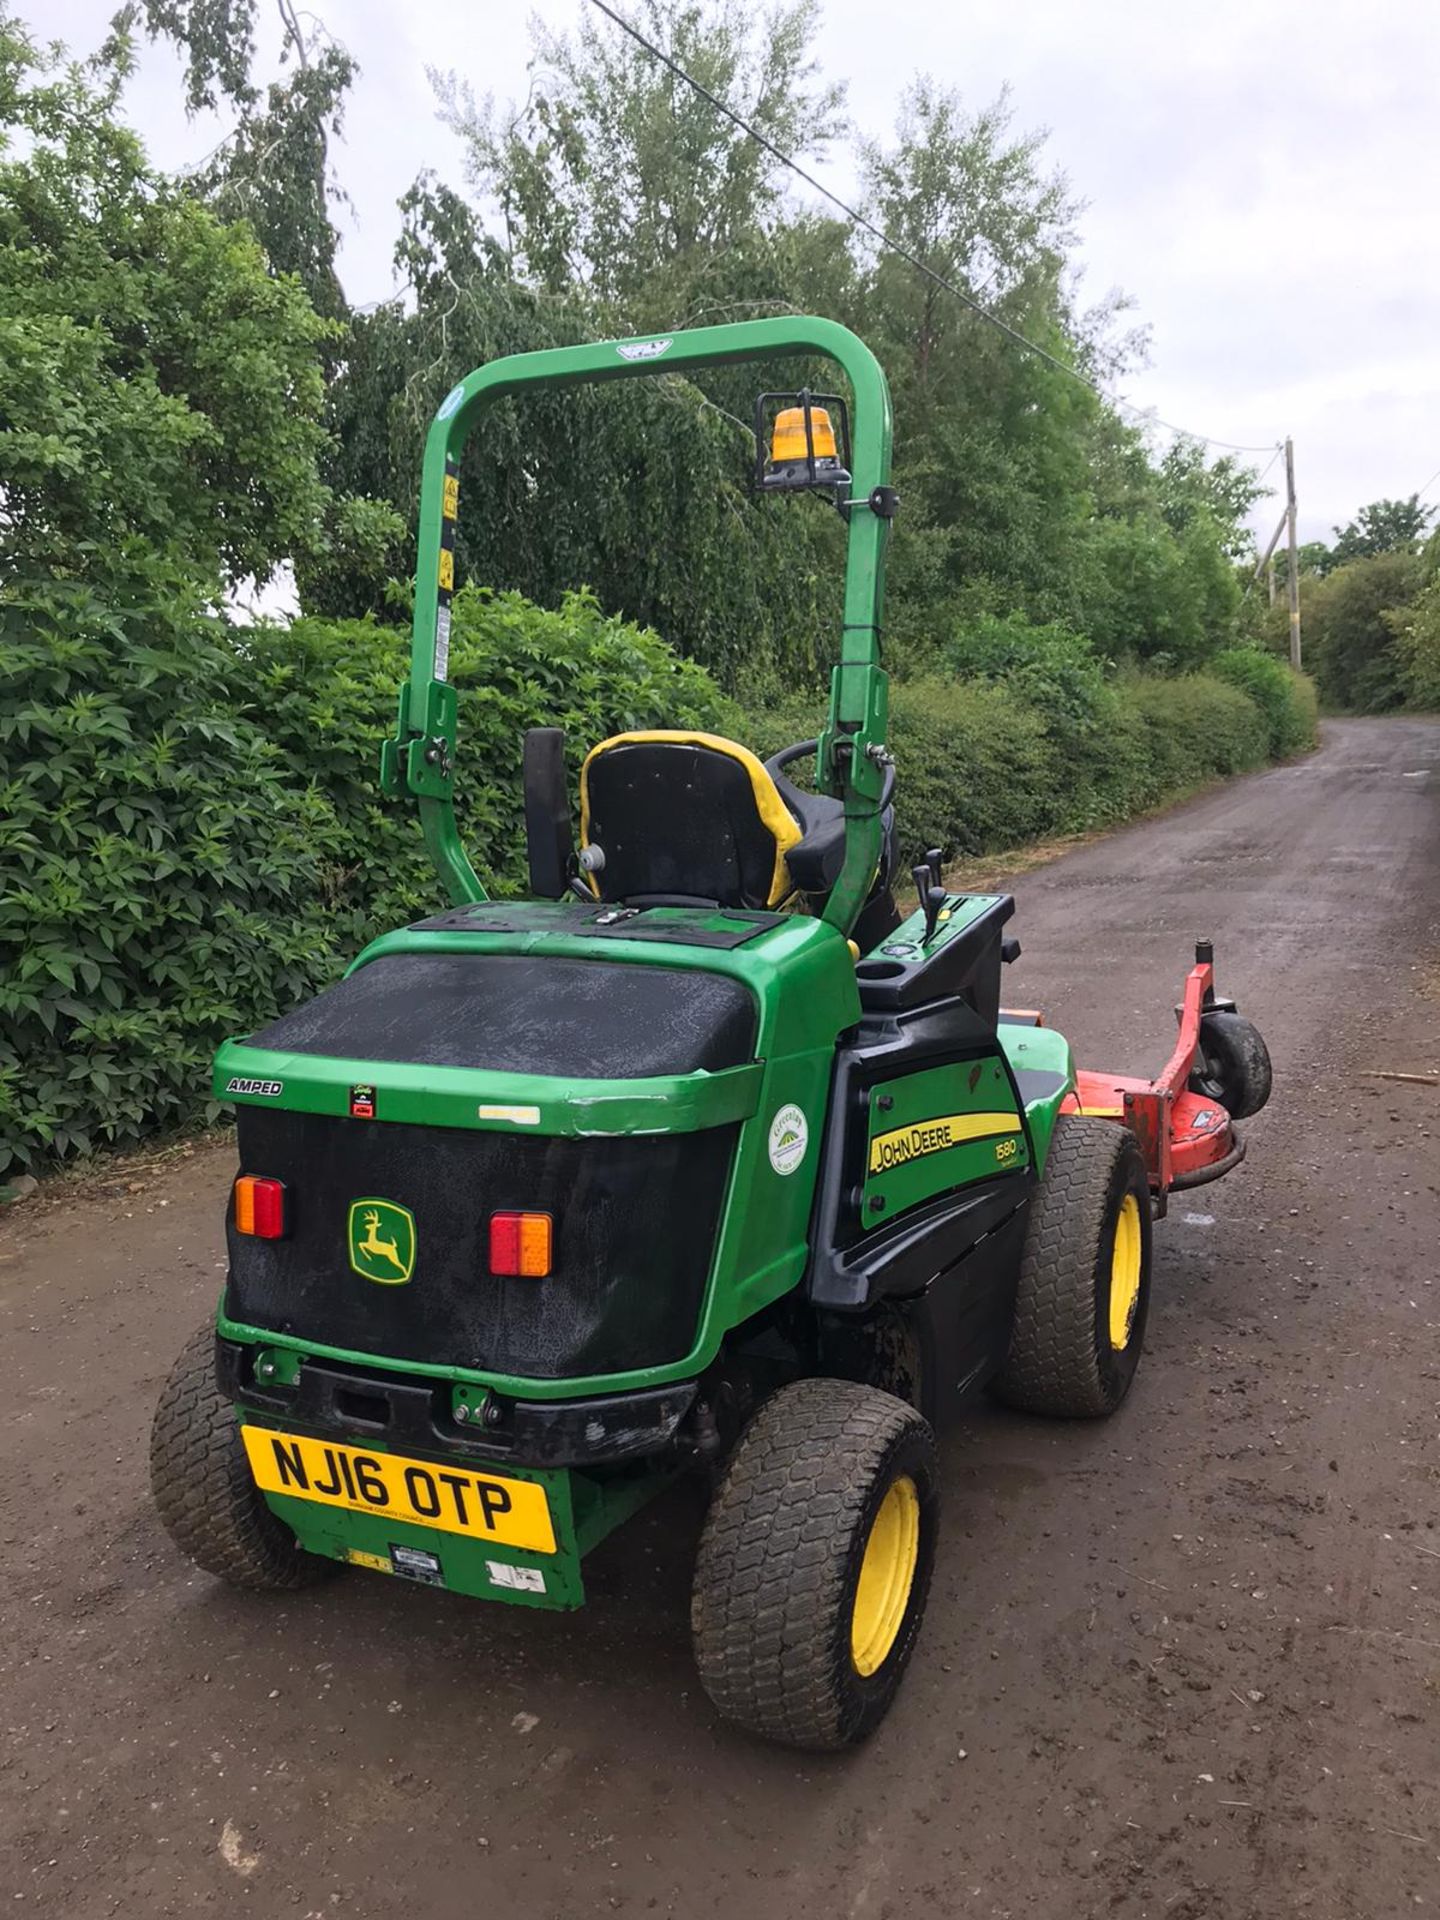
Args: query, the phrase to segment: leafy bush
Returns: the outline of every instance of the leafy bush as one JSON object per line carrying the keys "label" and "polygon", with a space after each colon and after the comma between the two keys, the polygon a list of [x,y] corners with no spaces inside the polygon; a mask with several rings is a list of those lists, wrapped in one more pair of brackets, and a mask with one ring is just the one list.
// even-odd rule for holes
{"label": "leafy bush", "polygon": [[1125,701],[1142,719],[1148,736],[1148,774],[1145,801],[1154,804],[1210,778],[1227,777],[1261,766],[1267,758],[1269,730],[1264,714],[1241,689],[1201,673],[1166,677],[1137,675],[1122,683]]}
{"label": "leafy bush", "polygon": [[1313,684],[1306,676],[1298,675],[1282,661],[1258,647],[1238,647],[1218,653],[1210,668],[1216,676],[1243,690],[1266,717],[1270,737],[1269,748],[1272,758],[1286,759],[1315,745],[1317,700]]}
{"label": "leafy bush", "polygon": [[1392,630],[1400,683],[1406,704],[1424,710],[1440,710],[1440,582],[1432,581],[1410,607],[1387,612],[1386,619]]}
{"label": "leafy bush", "polygon": [[[897,761],[896,813],[905,865],[915,864],[929,847],[940,846],[948,856],[1016,843],[1051,828],[1059,801],[1060,767],[1042,717],[1006,686],[925,677],[890,686],[889,742]],[[742,717],[738,737],[763,756],[784,745],[815,736],[825,721],[825,702],[809,695]]]}
{"label": "leafy bush", "polygon": [[[133,1141],[203,1110],[212,1048],[328,982],[368,937],[440,904],[412,809],[381,798],[375,769],[406,661],[407,635],[373,620],[306,620],[238,632],[205,615],[194,592],[165,577],[144,601],[104,601],[75,583],[9,608],[0,665],[0,736],[8,747],[0,862],[0,1169]],[[1109,683],[1075,636],[999,623],[964,642],[989,671],[968,679],[930,675],[892,686],[890,736],[900,769],[898,812],[907,861],[938,844],[948,856],[980,854],[1157,802],[1203,779],[1260,765],[1273,740],[1274,715],[1227,677],[1131,675]],[[737,736],[763,754],[819,731],[824,702],[797,694],[748,717],[653,634],[604,614],[586,593],[547,613],[517,595],[464,588],[454,599],[450,669],[462,699],[456,794],[461,830],[486,887],[502,895],[524,884],[520,755],[525,728],[541,722],[565,727],[573,778],[586,749],[606,734],[642,725],[696,726]]]}
{"label": "leafy bush", "polygon": [[326,440],[319,417],[326,397],[318,350],[334,329],[318,318],[295,280],[274,276],[249,228],[223,225],[185,181],[161,178],[148,167],[138,140],[115,117],[125,62],[64,65],[55,50],[35,47],[6,6],[0,13],[0,491],[0,577],[115,576],[160,555],[178,571],[207,580],[269,576],[282,556],[308,550],[328,506],[316,465]]}
{"label": "leafy bush", "polygon": [[1136,659],[1154,666],[1200,667],[1234,627],[1241,591],[1211,515],[1200,511],[1177,533],[1161,517],[1097,520],[1085,559],[1087,576],[1080,589],[1086,628],[1100,650],[1114,659]]}
{"label": "leafy bush", "polygon": [[[1096,688],[1097,731],[1089,765],[1069,746],[1055,722],[1054,696],[1042,706],[1011,678],[961,681],[931,675],[891,686],[890,740],[898,768],[896,815],[907,865],[933,845],[950,857],[994,851],[1047,835],[1075,831],[1161,803],[1208,779],[1248,770],[1266,760],[1270,727],[1258,706],[1238,688],[1207,675],[1162,676],[1133,673]],[[739,736],[762,754],[817,733],[825,714],[819,698],[799,698],[748,716]]]}
{"label": "leafy bush", "polygon": [[1086,637],[1057,624],[1035,624],[1014,613],[1006,617],[979,618],[956,633],[940,652],[940,669],[960,679],[1004,680],[1047,717],[1056,735],[1072,747],[1090,738],[1105,689],[1104,666]]}
{"label": "leafy bush", "polygon": [[1313,668],[1321,697],[1329,708],[1367,713],[1390,710],[1402,704],[1406,694],[1401,657],[1395,645],[1396,610],[1407,608],[1423,585],[1422,561],[1408,552],[1382,553],[1341,567],[1315,583],[1302,599],[1302,628],[1306,658]]}
{"label": "leafy bush", "polygon": [[919,859],[927,848],[938,845],[948,854],[974,854],[997,846],[1012,845],[1050,830],[1062,805],[1063,768],[1041,715],[1012,690],[1001,685],[930,678],[892,688],[890,739],[898,767],[897,816],[907,865]]}
{"label": "leafy bush", "polygon": [[[460,697],[455,794],[460,832],[486,890],[504,895],[522,888],[525,876],[521,759],[524,730],[541,723],[564,728],[574,792],[581,760],[588,748],[609,734],[637,727],[692,726],[723,732],[734,730],[735,711],[702,668],[678,658],[655,634],[602,612],[588,591],[568,595],[557,612],[542,610],[519,594],[466,586],[453,601],[449,675]],[[436,904],[437,889],[412,808],[382,798],[377,777],[380,741],[393,730],[396,689],[408,666],[409,635],[373,620],[329,621],[302,618],[290,626],[254,628],[244,640],[271,740],[290,761],[297,781],[316,779],[335,805],[341,837],[325,875],[324,906],[343,950]]]}
{"label": "leafy bush", "polygon": [[1042,720],[1048,740],[1065,768],[1063,816],[1057,823],[1067,829],[1091,828],[1123,816],[1134,807],[1136,788],[1144,785],[1144,739],[1106,675],[1106,667],[1086,637],[1058,624],[1034,624],[1014,613],[1006,618],[977,618],[960,630],[942,650],[942,662],[955,676],[1003,685]]}
{"label": "leafy bush", "polygon": [[[226,1034],[248,1031],[328,981],[369,936],[441,903],[412,809],[380,798],[376,768],[406,660],[407,636],[371,621],[304,621],[237,634],[187,604],[179,582],[159,582],[152,602],[117,607],[76,588],[10,608],[0,657],[0,736],[8,749],[0,827],[0,1169],[137,1141],[154,1128],[195,1118],[206,1104],[211,1052]],[[573,762],[599,737],[630,726],[669,724],[733,728],[732,714],[703,670],[676,659],[657,637],[602,615],[589,595],[573,595],[557,613],[469,588],[455,597],[451,663],[461,693],[460,821],[488,887],[512,888],[524,873],[520,760],[524,727],[543,722],[566,726]]]}
{"label": "leafy bush", "polygon": [[224,1033],[248,1029],[309,990],[330,968],[327,934],[310,907],[337,847],[334,804],[281,758],[243,706],[240,665],[221,625],[201,617],[180,582],[157,578],[149,602],[107,606],[81,587],[51,589],[5,611],[0,638],[0,737],[6,746],[0,824],[0,1168],[137,1140],[149,1129],[193,1117],[207,1099],[210,1053]]}

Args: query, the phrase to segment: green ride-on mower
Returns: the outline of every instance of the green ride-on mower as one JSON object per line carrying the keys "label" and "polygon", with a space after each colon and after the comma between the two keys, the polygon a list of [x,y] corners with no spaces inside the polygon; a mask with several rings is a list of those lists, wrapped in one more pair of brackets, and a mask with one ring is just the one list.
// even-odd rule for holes
{"label": "green ride-on mower", "polygon": [[[913,1653],[935,1556],[941,1499],[934,1426],[983,1388],[1034,1414],[1104,1416],[1125,1398],[1141,1352],[1151,1291],[1151,1222],[1170,1190],[1219,1176],[1241,1157],[1234,1121],[1264,1103],[1270,1069],[1259,1034],[1216,994],[1208,948],[1187,976],[1176,1053],[1154,1082],[1076,1071],[1067,1042],[1036,1015],[999,1009],[1010,897],[949,892],[936,854],[912,870],[919,904],[902,920],[892,894],[895,837],[880,638],[886,542],[893,514],[890,399],[880,365],[856,336],[824,319],[786,318],[521,355],[473,371],[441,404],[425,449],[412,665],[381,771],[387,793],[413,796],[450,908],[368,945],[337,986],[217,1055],[214,1092],[237,1107],[240,1163],[228,1220],[228,1274],[218,1318],[188,1344],[162,1394],[151,1437],[153,1494],[168,1533],[197,1566],[242,1588],[293,1590],[345,1564],[538,1609],[579,1606],[584,1555],[679,1475],[699,1469],[712,1490],[694,1576],[692,1630],[700,1678],[720,1714],[774,1740],[822,1750],[857,1743],[883,1718]],[[850,396],[763,394],[756,410],[758,486],[829,493],[848,525],[843,630],[824,733],[765,762],[730,740],[682,731],[628,732],[590,747],[580,778],[578,845],[558,730],[534,729],[524,743],[530,899],[487,901],[458,836],[451,795],[458,699],[446,677],[460,452],[488,405],[507,394],[787,355],[828,356]]]}

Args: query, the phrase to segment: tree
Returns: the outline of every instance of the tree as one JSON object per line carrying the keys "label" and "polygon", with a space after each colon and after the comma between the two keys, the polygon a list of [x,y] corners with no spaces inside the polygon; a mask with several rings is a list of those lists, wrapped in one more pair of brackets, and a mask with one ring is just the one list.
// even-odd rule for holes
{"label": "tree", "polygon": [[1393,630],[1400,685],[1406,705],[1432,712],[1440,711],[1440,584],[1432,580],[1409,607],[1389,610],[1385,618]]}
{"label": "tree", "polygon": [[1377,713],[1402,705],[1406,695],[1404,655],[1397,651],[1395,633],[1400,610],[1408,608],[1423,582],[1421,563],[1413,553],[1393,550],[1354,561],[1315,581],[1301,601],[1307,656],[1326,704],[1342,710]]}
{"label": "tree", "polygon": [[[1297,547],[1297,576],[1303,582],[1306,576],[1323,577],[1331,568],[1332,557],[1330,548],[1320,541],[1300,542]],[[1283,591],[1288,585],[1289,556],[1287,548],[1282,544],[1277,546],[1273,556],[1278,591]]]}
{"label": "tree", "polygon": [[1400,687],[1406,705],[1431,712],[1440,711],[1440,533],[1432,533],[1420,553],[1418,564],[1420,585],[1412,602],[1387,610],[1383,618],[1392,633]]}
{"label": "tree", "polygon": [[[953,90],[921,76],[904,95],[895,142],[864,149],[870,217],[905,251],[874,250],[856,311],[891,373],[897,416],[897,480],[907,511],[897,530],[894,572],[908,657],[924,659],[924,645],[911,635],[921,623],[959,624],[1013,610],[1090,635],[1102,652],[1195,664],[1231,634],[1239,599],[1230,560],[1251,546],[1243,521],[1259,490],[1254,472],[1230,458],[1207,463],[1200,445],[1180,440],[1155,464],[1143,437],[1085,382],[1119,373],[1144,347],[1143,337],[1115,330],[1127,303],[1118,295],[1082,312],[1074,296],[1075,201],[1064,178],[1043,165],[1043,135],[1014,133],[1007,97],[972,113]],[[956,288],[1050,356],[1027,351],[955,296]]]}
{"label": "tree", "polygon": [[280,24],[279,62],[295,69],[288,79],[259,88],[253,80],[258,0],[131,0],[116,20],[127,31],[142,17],[150,37],[171,39],[184,53],[187,105],[191,112],[227,104],[237,113],[236,125],[218,150],[191,177],[195,189],[225,220],[247,219],[260,241],[274,272],[296,274],[319,312],[334,319],[347,308],[335,267],[337,236],[330,212],[332,203],[344,197],[330,175],[329,147],[341,130],[345,97],[359,70],[349,54],[314,16],[301,13],[293,0],[275,0]]}
{"label": "tree", "polygon": [[1336,540],[1330,553],[1327,571],[1336,569],[1356,560],[1391,552],[1412,553],[1417,551],[1435,510],[1421,507],[1418,495],[1413,494],[1406,499],[1382,499],[1364,507],[1344,529],[1335,528]]}
{"label": "tree", "polygon": [[329,502],[318,473],[323,382],[316,350],[328,331],[294,281],[273,278],[248,231],[224,226],[186,190],[150,171],[137,139],[116,120],[117,96],[131,60],[128,39],[119,32],[90,66],[61,65],[55,52],[40,53],[20,28],[0,15],[0,579],[134,577],[157,565],[177,569],[211,595],[246,576],[266,579],[283,558],[309,549]]}
{"label": "tree", "polygon": [[927,596],[1003,612],[1018,604],[1038,619],[1064,617],[1070,610],[1064,585],[1089,513],[1085,446],[1100,404],[1083,384],[1007,339],[939,281],[957,287],[1066,364],[1079,367],[1088,349],[1062,286],[1077,207],[1062,176],[1042,168],[1042,136],[1013,134],[1007,98],[972,113],[955,92],[922,75],[904,94],[894,141],[861,148],[866,209],[872,221],[910,255],[867,246],[854,316],[891,374],[897,416],[897,480],[906,512],[896,529],[895,578],[903,597],[927,578]]}
{"label": "tree", "polygon": [[[499,242],[511,272],[548,295],[583,295],[640,332],[734,315],[735,300],[766,297],[750,288],[757,273],[764,279],[769,240],[789,179],[780,163],[608,21],[586,13],[575,36],[556,35],[536,23],[529,97],[498,115],[455,76],[433,73],[446,120],[467,144],[472,181],[499,210]],[[761,15],[738,0],[645,0],[629,10],[643,32],[781,149],[798,157],[820,153],[840,128],[843,89],[818,84],[811,49],[820,0],[790,0]]]}
{"label": "tree", "polygon": [[1200,520],[1207,519],[1223,554],[1236,563],[1253,555],[1254,541],[1247,524],[1251,509],[1264,493],[1254,468],[1224,454],[1207,465],[1203,443],[1184,437],[1175,439],[1157,465],[1157,491],[1162,517],[1173,532],[1182,536]]}
{"label": "tree", "polygon": [[[842,526],[819,500],[756,499],[747,488],[754,443],[746,424],[687,379],[669,378],[537,392],[488,410],[462,465],[455,561],[460,577],[557,606],[568,589],[588,583],[604,605],[651,626],[726,683],[818,677],[839,624]],[[474,226],[462,202],[426,183],[407,196],[406,232],[398,256],[411,276],[412,301],[387,304],[357,319],[330,401],[337,445],[330,472],[337,488],[401,502],[413,517],[425,428],[444,394],[466,370],[501,356],[594,338],[597,326],[582,304],[545,298],[516,283],[500,250]]]}

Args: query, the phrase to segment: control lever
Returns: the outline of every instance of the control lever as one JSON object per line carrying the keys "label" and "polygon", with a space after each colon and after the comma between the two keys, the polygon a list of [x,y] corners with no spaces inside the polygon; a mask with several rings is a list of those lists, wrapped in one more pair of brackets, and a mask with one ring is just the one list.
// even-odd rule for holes
{"label": "control lever", "polygon": [[943,871],[943,853],[941,848],[932,848],[925,853],[925,860],[930,869],[933,876],[933,884],[943,888],[944,884]]}
{"label": "control lever", "polygon": [[925,917],[923,944],[928,944],[934,935],[940,913],[946,903],[948,896],[943,886],[937,885],[934,867],[927,856],[927,861],[912,868],[912,877]]}

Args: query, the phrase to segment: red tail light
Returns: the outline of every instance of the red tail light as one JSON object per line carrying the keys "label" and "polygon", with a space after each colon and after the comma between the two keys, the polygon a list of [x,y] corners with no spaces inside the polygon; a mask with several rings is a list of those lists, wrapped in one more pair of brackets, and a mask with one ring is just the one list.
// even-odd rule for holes
{"label": "red tail light", "polygon": [[286,1230],[286,1192],[283,1182],[267,1177],[242,1176],[236,1180],[234,1190],[234,1218],[237,1232],[271,1240],[283,1237]]}
{"label": "red tail light", "polygon": [[551,1272],[553,1229],[552,1217],[546,1213],[524,1212],[498,1212],[492,1215],[490,1223],[490,1270],[494,1275],[528,1277],[545,1277]]}

